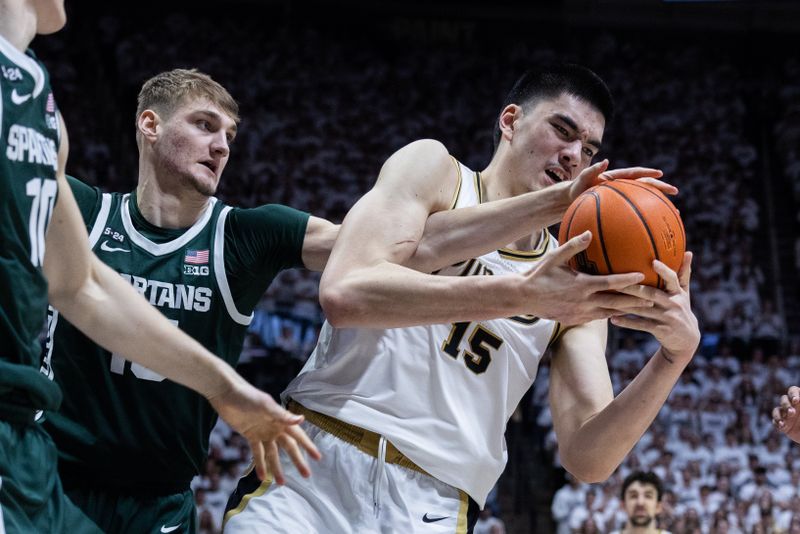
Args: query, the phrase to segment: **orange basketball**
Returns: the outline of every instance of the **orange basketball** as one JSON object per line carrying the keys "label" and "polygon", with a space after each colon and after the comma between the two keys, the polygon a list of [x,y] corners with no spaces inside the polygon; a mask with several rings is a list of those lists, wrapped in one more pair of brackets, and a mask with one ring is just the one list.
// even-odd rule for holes
{"label": "orange basketball", "polygon": [[587,249],[571,259],[570,264],[574,269],[591,274],[603,274],[640,272],[646,275],[643,284],[664,289],[664,282],[652,267],[653,260],[657,259],[676,271],[680,268],[685,250],[685,230],[678,211],[665,195],[652,186],[631,180],[611,180],[590,188],[578,197],[570,206],[562,219],[558,240],[563,243],[587,230],[592,232],[592,240]]}

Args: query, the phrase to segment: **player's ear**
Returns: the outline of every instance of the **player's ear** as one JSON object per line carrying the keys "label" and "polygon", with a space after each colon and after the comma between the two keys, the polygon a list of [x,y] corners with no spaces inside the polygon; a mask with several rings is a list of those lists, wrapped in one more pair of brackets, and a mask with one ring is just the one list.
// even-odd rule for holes
{"label": "player's ear", "polygon": [[522,108],[516,104],[508,104],[501,112],[498,121],[501,134],[501,140],[504,139],[508,142],[512,141],[515,127],[515,121],[522,117],[523,113]]}
{"label": "player's ear", "polygon": [[137,130],[142,137],[152,143],[157,138],[158,132],[158,127],[160,123],[160,117],[156,112],[150,109],[146,109],[141,113],[137,119]]}

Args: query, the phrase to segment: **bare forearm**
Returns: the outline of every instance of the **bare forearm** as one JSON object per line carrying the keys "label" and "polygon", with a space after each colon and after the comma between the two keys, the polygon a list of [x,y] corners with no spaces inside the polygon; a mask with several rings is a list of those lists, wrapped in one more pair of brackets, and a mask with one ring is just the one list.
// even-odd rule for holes
{"label": "bare forearm", "polygon": [[437,212],[428,217],[422,237],[414,254],[405,264],[409,267],[422,272],[431,272],[467,259],[477,257],[506,246],[510,243],[531,234],[535,231],[557,223],[571,202],[569,183],[564,182],[539,191],[469,207]]}
{"label": "bare forearm", "polygon": [[171,324],[116,273],[93,257],[92,266],[92,275],[78,292],[68,298],[57,299],[52,303],[69,320],[100,345],[196,391],[209,398],[228,390],[238,377],[230,366],[210,353],[197,342]]}
{"label": "bare forearm", "polygon": [[590,482],[598,482],[607,479],[621,463],[654,420],[686,365],[677,361],[667,361],[660,348],[636,377],[611,403],[595,416],[584,423],[574,434],[568,443],[563,444],[562,456],[571,459],[571,468],[584,475],[583,480]]}
{"label": "bare forearm", "polygon": [[519,276],[476,276],[468,277],[446,276],[430,276],[387,262],[375,266],[351,271],[344,279],[337,280],[333,288],[323,283],[320,294],[321,302],[329,321],[336,327],[391,328],[427,324],[482,320],[528,313],[520,296],[523,279]]}

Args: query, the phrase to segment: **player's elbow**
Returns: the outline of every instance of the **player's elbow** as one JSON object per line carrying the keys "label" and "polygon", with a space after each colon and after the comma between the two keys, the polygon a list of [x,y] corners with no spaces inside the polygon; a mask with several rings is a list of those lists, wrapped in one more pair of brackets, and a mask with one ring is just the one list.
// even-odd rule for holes
{"label": "player's elbow", "polygon": [[602,461],[593,461],[585,456],[579,458],[573,459],[563,454],[561,460],[563,467],[573,476],[582,483],[600,483],[606,481],[613,473],[617,466],[615,465],[608,465],[608,462]]}
{"label": "player's elbow", "polygon": [[423,236],[420,240],[413,254],[404,264],[404,266],[422,273],[431,273],[443,267],[440,260],[437,247],[430,240]]}
{"label": "player's elbow", "polygon": [[354,292],[345,283],[321,284],[319,293],[320,303],[327,320],[334,328],[344,328],[360,326],[359,318],[362,314],[355,298],[353,298]]}
{"label": "player's elbow", "polygon": [[618,465],[610,458],[606,455],[580,449],[580,446],[571,451],[569,447],[559,448],[559,455],[561,459],[561,465],[573,476],[582,482],[589,484],[594,484],[604,481],[613,474]]}
{"label": "player's elbow", "polygon": [[90,278],[82,276],[69,276],[62,274],[52,276],[48,276],[48,299],[50,304],[55,308],[62,311],[69,308],[78,300],[78,296],[84,291],[87,285],[91,282]]}

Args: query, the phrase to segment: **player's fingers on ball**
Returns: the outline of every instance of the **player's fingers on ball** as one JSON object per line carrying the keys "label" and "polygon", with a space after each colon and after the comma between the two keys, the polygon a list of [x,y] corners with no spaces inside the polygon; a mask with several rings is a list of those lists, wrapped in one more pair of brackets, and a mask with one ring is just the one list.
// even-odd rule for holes
{"label": "player's fingers on ball", "polygon": [[624,288],[639,284],[644,278],[644,273],[627,273],[607,275],[586,275],[587,279],[594,291],[619,291]]}
{"label": "player's fingers on ball", "polygon": [[584,170],[580,174],[586,175],[590,175],[597,176],[607,170],[609,161],[605,159],[595,163]]}
{"label": "player's fingers on ball", "polygon": [[267,463],[276,483],[282,486],[285,482],[284,475],[280,460],[278,447],[275,441],[270,442],[265,444]]}
{"label": "player's fingers on ball", "polygon": [[690,250],[684,253],[683,261],[678,273],[679,283],[684,290],[688,291],[690,286],[692,267],[693,254]]}
{"label": "player's fingers on ball", "polygon": [[654,270],[665,282],[665,289],[668,293],[673,294],[679,292],[682,288],[679,281],[678,274],[662,262],[658,260],[654,260],[652,265]]}
{"label": "player's fingers on ball", "polygon": [[592,304],[607,309],[615,309],[624,313],[628,313],[628,310],[633,310],[637,312],[643,309],[652,308],[654,304],[653,301],[636,296],[614,293],[600,293],[595,295],[592,300]]}
{"label": "player's fingers on ball", "polygon": [[669,300],[663,294],[663,292],[651,286],[647,286],[640,284],[633,284],[616,290],[620,293],[636,297],[657,303],[662,303],[666,300]]}
{"label": "player's fingers on ball", "polygon": [[559,247],[555,249],[549,259],[549,263],[556,263],[563,264],[567,263],[570,258],[587,248],[591,242],[592,236],[591,232],[588,230],[574,237]]}
{"label": "player's fingers on ball", "polygon": [[655,178],[645,177],[636,179],[638,180],[636,181],[650,185],[656,188],[660,191],[665,194],[671,195],[677,195],[679,191],[678,188],[673,185]]}
{"label": "player's fingers on ball", "polygon": [[653,178],[660,178],[663,174],[662,170],[646,167],[626,167],[628,168],[623,168],[606,171],[602,174],[611,179],[637,179],[646,177]]}

